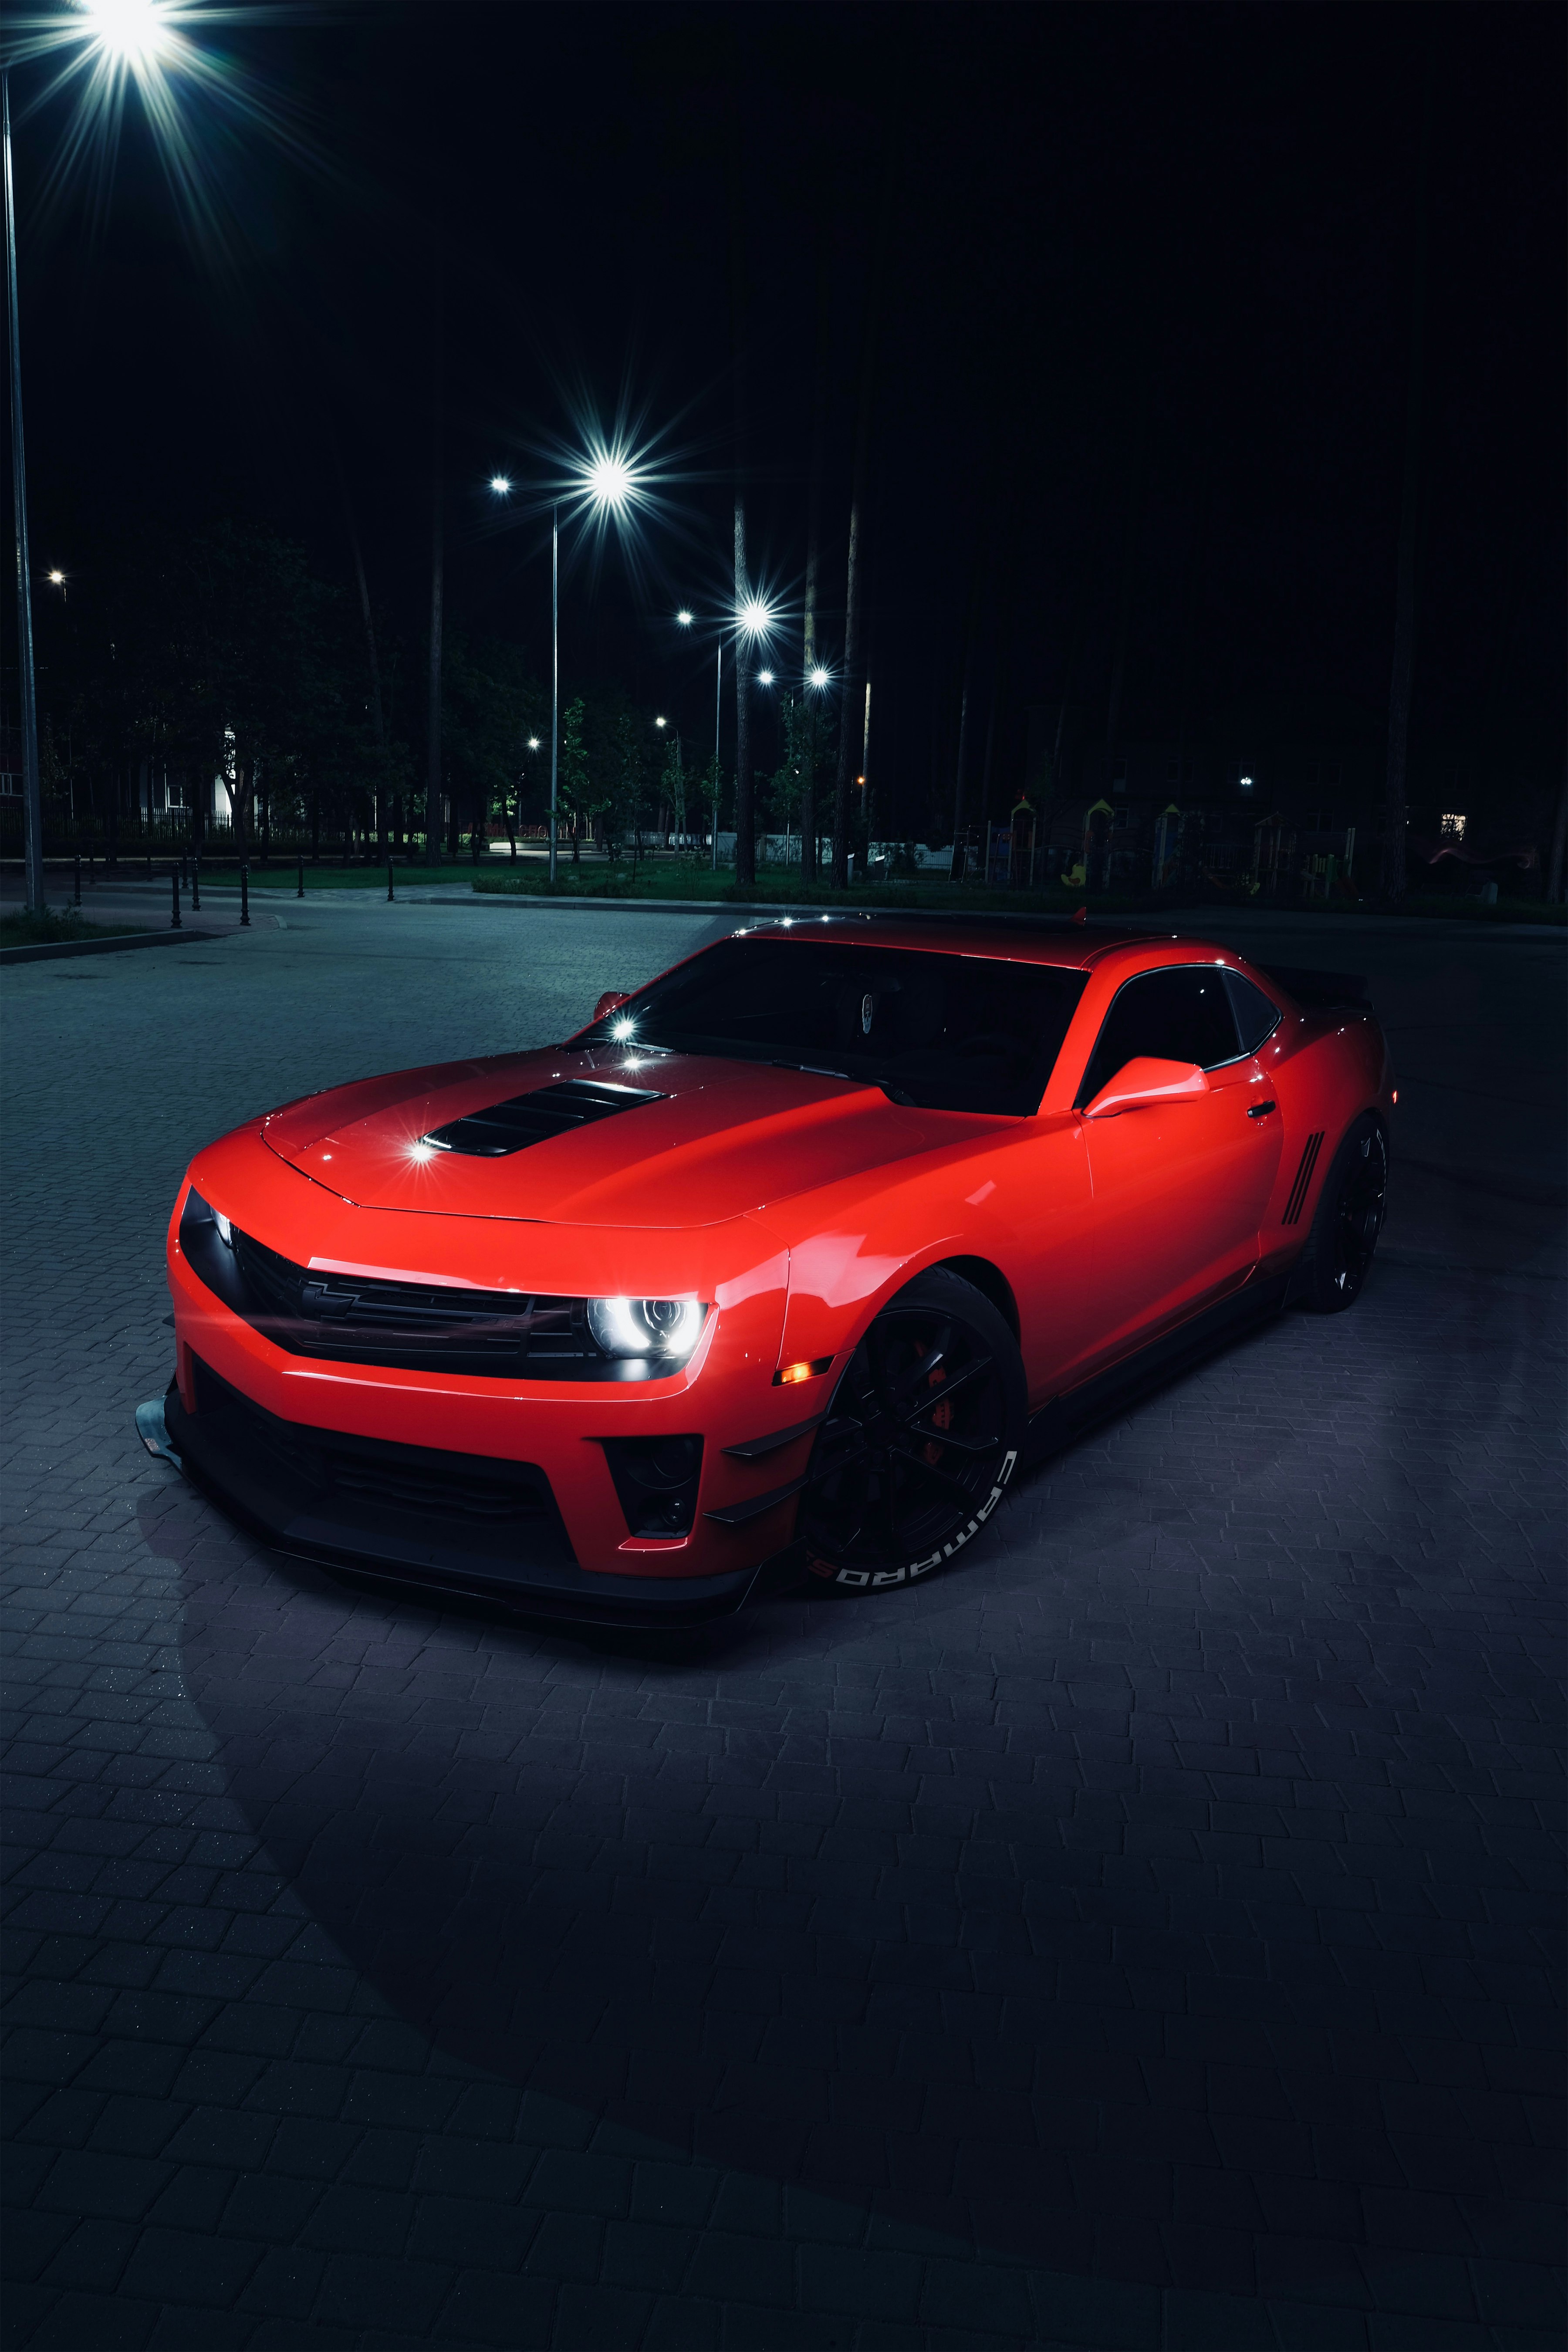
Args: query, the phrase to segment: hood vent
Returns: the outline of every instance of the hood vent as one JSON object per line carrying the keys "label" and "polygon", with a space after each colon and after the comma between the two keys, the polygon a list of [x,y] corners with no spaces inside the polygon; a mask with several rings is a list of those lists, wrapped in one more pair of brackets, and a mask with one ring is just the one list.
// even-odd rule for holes
{"label": "hood vent", "polygon": [[573,1079],[551,1085],[505,1100],[456,1120],[429,1133],[422,1140],[438,1149],[478,1157],[500,1157],[577,1129],[604,1118],[664,1098],[658,1091],[636,1088],[592,1079]]}

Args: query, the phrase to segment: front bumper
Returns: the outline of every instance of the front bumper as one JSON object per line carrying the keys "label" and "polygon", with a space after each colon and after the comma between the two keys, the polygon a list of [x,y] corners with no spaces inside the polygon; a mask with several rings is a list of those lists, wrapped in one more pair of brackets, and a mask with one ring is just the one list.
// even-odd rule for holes
{"label": "front bumper", "polygon": [[163,1454],[197,1486],[284,1552],[390,1581],[495,1601],[531,1616],[634,1627],[679,1627],[732,1614],[752,1599],[792,1581],[801,1567],[796,1546],[728,1573],[684,1578],[588,1573],[577,1565],[547,1480],[535,1465],[352,1437],[280,1421],[230,1387],[198,1360],[192,1365],[201,1409],[187,1412],[174,1381],[163,1400],[139,1407],[136,1424],[149,1451]]}
{"label": "front bumper", "polygon": [[[237,1136],[212,1149],[192,1171],[199,1190],[207,1168],[234,1222],[304,1262],[371,1274],[411,1265],[439,1281],[591,1292],[638,1269],[659,1296],[671,1276],[715,1303],[703,1340],[680,1372],[638,1383],[463,1374],[321,1360],[286,1352],[203,1281],[180,1244],[183,1190],[169,1227],[168,1268],[176,1337],[176,1392],[165,1402],[165,1437],[189,1475],[281,1548],[377,1575],[487,1593],[532,1612],[626,1622],[674,1622],[732,1611],[792,1558],[796,1496],[834,1381],[828,1369],[809,1394],[775,1385],[788,1278],[788,1253],[752,1217],[684,1235],[530,1227],[353,1209]],[[690,1441],[701,1437],[700,1486],[687,1534],[657,1534],[618,1490],[627,1442]]]}

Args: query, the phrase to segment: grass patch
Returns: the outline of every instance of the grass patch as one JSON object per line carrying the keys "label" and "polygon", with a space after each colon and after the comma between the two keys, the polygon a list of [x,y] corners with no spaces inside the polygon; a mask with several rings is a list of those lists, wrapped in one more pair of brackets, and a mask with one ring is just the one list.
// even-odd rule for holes
{"label": "grass patch", "polygon": [[0,916],[0,949],[71,942],[84,938],[121,937],[153,927],[124,921],[96,923],[69,909],[58,912],[33,913],[19,911]]}

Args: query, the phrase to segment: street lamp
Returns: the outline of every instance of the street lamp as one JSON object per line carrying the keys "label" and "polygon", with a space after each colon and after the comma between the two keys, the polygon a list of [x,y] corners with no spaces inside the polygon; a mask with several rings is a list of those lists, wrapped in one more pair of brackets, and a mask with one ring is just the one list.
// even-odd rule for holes
{"label": "street lamp", "polygon": [[[574,464],[572,487],[580,505],[603,519],[606,514],[619,515],[638,495],[642,477],[637,462],[621,446],[599,444]],[[560,735],[559,670],[559,497],[552,499],[552,741],[549,855],[549,879],[552,885],[557,877],[558,791]],[[503,499],[510,497],[513,486],[510,476],[498,472],[489,478],[490,494]]]}
{"label": "street lamp", "polygon": [[[768,635],[778,615],[763,598],[752,595],[742,600],[734,609],[732,625],[738,646],[742,641],[754,641]],[[719,865],[718,835],[719,803],[717,798],[721,718],[722,663],[725,636],[721,628],[716,651],[714,776],[715,787],[711,844],[711,866],[716,872]],[[676,614],[677,624],[683,628],[691,628],[696,617],[692,610],[682,606]],[[771,671],[762,680],[763,684],[773,683]]]}
{"label": "street lamp", "polygon": [[[10,366],[9,381],[22,724],[26,904],[30,912],[44,910],[43,843],[20,352],[14,175],[8,68],[0,68],[0,142],[3,163]],[[174,27],[175,0],[85,0],[77,14],[61,20],[49,43],[79,44],[107,69],[107,94],[115,97],[128,74],[144,89],[162,80],[162,62],[184,50],[189,63],[195,56]],[[65,591],[65,575],[54,571],[48,582]],[[150,103],[149,111],[158,128],[163,107]]]}

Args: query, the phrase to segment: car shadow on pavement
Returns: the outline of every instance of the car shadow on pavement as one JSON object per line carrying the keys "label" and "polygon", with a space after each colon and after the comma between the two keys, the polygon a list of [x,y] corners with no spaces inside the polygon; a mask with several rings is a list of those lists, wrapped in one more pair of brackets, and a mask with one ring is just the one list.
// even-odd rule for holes
{"label": "car shadow on pavement", "polygon": [[[1544,2187],[1549,2158],[1516,2114],[1544,2024],[1543,1880],[1478,1839],[1452,1718],[1490,1706],[1510,1669],[1477,1648],[1472,1594],[1528,1615],[1541,1593],[1517,1545],[1552,1544],[1546,1515],[1508,1511],[1470,1475],[1519,1412],[1499,1319],[1397,1275],[1351,1329],[1296,1318],[1229,1351],[1036,1471],[971,1562],[879,1607],[788,1597],[679,1644],[561,1634],[352,1591],[232,1532],[197,1498],[146,1517],[148,1542],[186,1564],[183,1667],[232,1793],[291,1887],[357,1971],[440,2050],[701,2160],[795,2184],[1038,2264],[1152,2284],[1362,2304],[1440,2236],[1481,2252]],[[1402,1463],[1365,1442],[1372,1426],[1409,1432]],[[1445,1328],[1470,1359],[1439,1360]]]}

